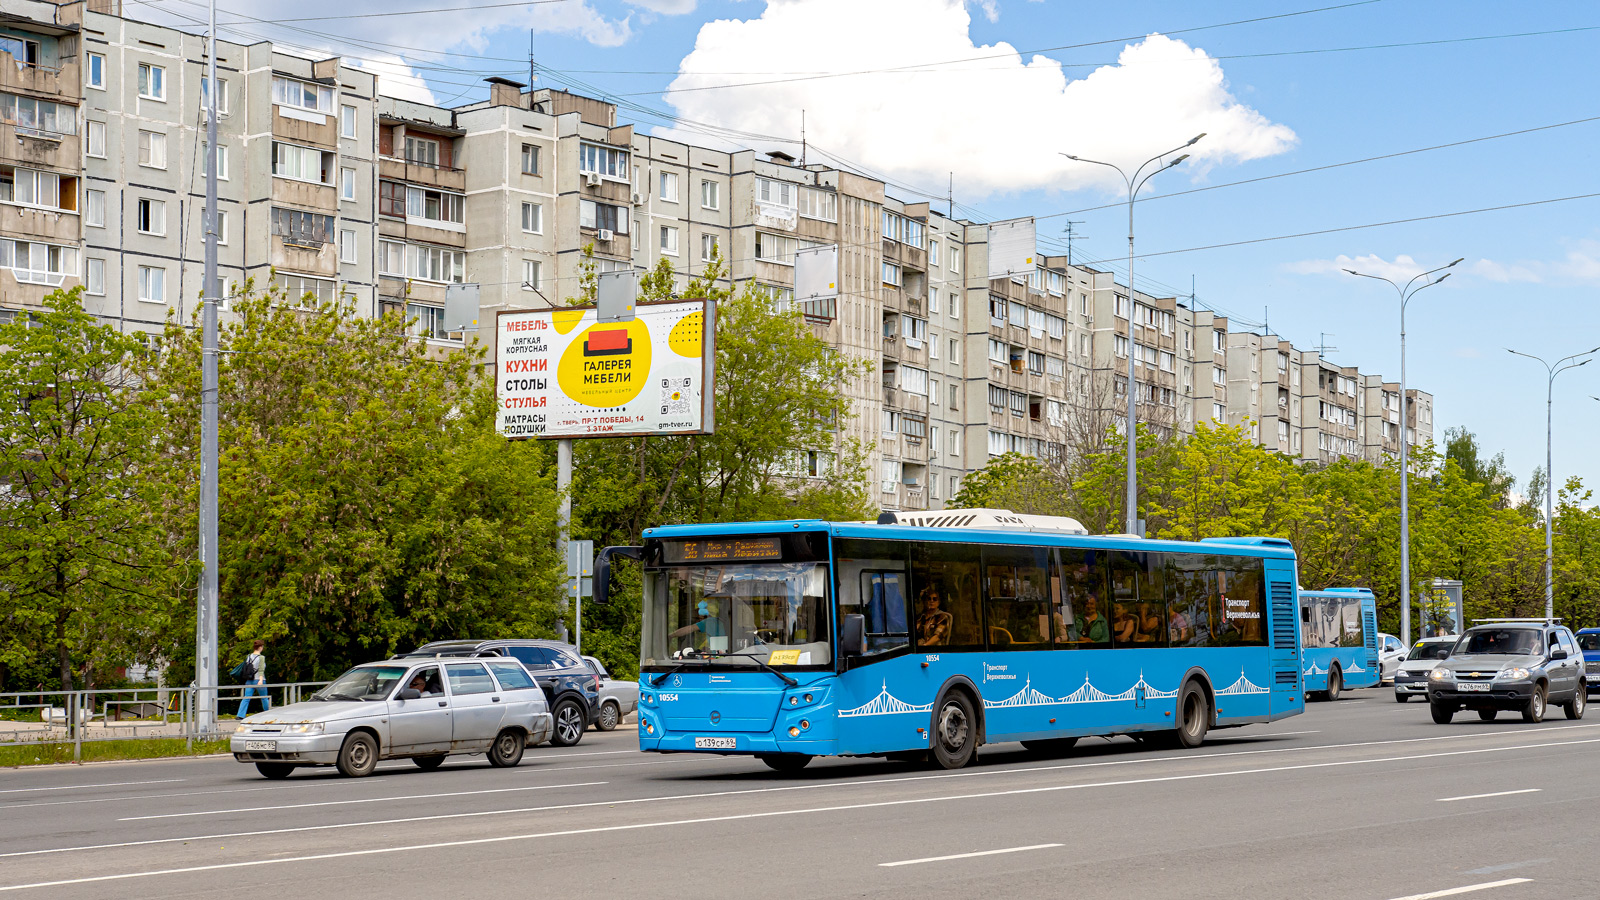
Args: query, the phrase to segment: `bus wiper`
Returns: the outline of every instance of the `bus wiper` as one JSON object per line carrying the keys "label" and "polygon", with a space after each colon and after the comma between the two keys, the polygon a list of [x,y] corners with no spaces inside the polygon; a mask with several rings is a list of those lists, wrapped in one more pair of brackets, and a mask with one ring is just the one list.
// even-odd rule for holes
{"label": "bus wiper", "polygon": [[659,687],[666,677],[676,671],[685,667],[688,663],[677,663],[664,670],[652,678],[651,683],[651,687]]}
{"label": "bus wiper", "polygon": [[747,659],[761,668],[770,672],[783,681],[787,686],[792,687],[799,686],[796,680],[773,667],[768,663],[753,656],[747,657]]}

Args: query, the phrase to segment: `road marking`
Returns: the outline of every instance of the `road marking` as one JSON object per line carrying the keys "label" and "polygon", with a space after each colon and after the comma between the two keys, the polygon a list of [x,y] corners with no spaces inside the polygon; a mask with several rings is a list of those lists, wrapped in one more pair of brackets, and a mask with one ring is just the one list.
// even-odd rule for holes
{"label": "road marking", "polygon": [[1472,795],[1468,795],[1445,798],[1440,798],[1435,802],[1452,802],[1464,800],[1479,799],[1522,794],[1539,792],[1543,789],[1529,788]]}
{"label": "road marking", "polygon": [[402,800],[427,799],[580,787],[605,785],[607,782],[595,782],[552,785],[540,785],[415,795],[403,795],[254,807],[126,817],[116,820],[125,822],[267,811],[361,804]]}
{"label": "road marking", "polygon": [[965,853],[926,858],[880,863],[878,867],[896,867],[927,863],[1014,853],[1035,850],[1061,847],[1060,842]]}
{"label": "road marking", "polygon": [[[1074,784],[850,804],[645,822],[437,842],[406,846],[391,846],[333,853],[281,857],[0,886],[0,892],[255,867],[265,865],[359,857],[561,837],[612,833],[667,827],[720,823],[767,818],[1029,795],[1067,791],[1176,782],[1456,756],[1600,743],[1600,738],[1575,741],[1548,742],[1518,746],[1450,751],[1366,760],[1352,760]],[[364,823],[350,823],[200,837],[175,838],[71,849],[92,849],[314,831],[363,826],[402,824],[482,816],[619,806],[685,798],[663,797],[608,800],[527,809],[433,815]],[[777,788],[687,795],[691,798],[785,790]],[[0,854],[3,858],[63,851],[57,849]],[[1513,879],[1485,886],[1516,883],[1530,879]],[[818,785],[814,787],[851,786],[847,784]]]}
{"label": "road marking", "polygon": [[1513,878],[1499,881],[1477,884],[1396,898],[1392,900],[1434,900],[1445,897],[1463,894],[1532,881],[1528,878]]}
{"label": "road marking", "polygon": [[1541,858],[1531,860],[1487,866],[1471,870],[1467,870],[1462,874],[1487,875],[1505,871],[1553,862],[1554,858]]}
{"label": "road marking", "polygon": [[112,787],[175,783],[182,782],[187,779],[165,779],[161,780],[139,781],[81,785],[72,785],[29,788],[21,788],[0,790],[0,794],[68,790],[77,790]]}
{"label": "road marking", "polygon": [[144,801],[154,799],[165,799],[207,795],[252,792],[292,790],[292,788],[279,786],[237,789],[226,789],[158,794],[140,794],[127,796],[100,798],[90,798],[56,801],[41,801],[0,805],[0,812],[16,809],[65,805],[75,805],[112,802]]}

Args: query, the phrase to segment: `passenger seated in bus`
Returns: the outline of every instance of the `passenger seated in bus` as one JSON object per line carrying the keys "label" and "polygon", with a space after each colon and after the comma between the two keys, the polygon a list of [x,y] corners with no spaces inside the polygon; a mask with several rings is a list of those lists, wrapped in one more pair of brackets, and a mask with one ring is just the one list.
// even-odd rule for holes
{"label": "passenger seated in bus", "polygon": [[1169,606],[1168,615],[1168,634],[1170,643],[1175,646],[1186,645],[1193,639],[1194,633],[1189,616],[1184,612],[1181,602],[1174,602]]}
{"label": "passenger seated in bus", "polygon": [[1135,616],[1129,613],[1125,605],[1121,603],[1114,603],[1112,627],[1116,642],[1120,644],[1133,642],[1138,626],[1138,622]]}
{"label": "passenger seated in bus", "polygon": [[916,621],[917,642],[919,646],[941,646],[949,643],[952,620],[951,614],[940,609],[941,599],[938,589],[931,585],[923,589],[919,598],[922,609]]}
{"label": "passenger seated in bus", "polygon": [[1072,625],[1068,632],[1071,641],[1081,643],[1105,644],[1110,642],[1110,628],[1106,619],[1099,611],[1099,602],[1097,596],[1091,592],[1084,599],[1082,613]]}
{"label": "passenger seated in bus", "polygon": [[1161,639],[1161,620],[1158,606],[1153,603],[1140,603],[1136,608],[1137,629],[1134,639],[1134,643],[1159,643]]}

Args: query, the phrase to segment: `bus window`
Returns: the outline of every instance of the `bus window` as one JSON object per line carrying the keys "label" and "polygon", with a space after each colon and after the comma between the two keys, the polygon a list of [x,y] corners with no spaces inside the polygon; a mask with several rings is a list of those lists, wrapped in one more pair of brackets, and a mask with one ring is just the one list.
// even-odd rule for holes
{"label": "bus window", "polygon": [[1159,554],[1122,552],[1110,553],[1110,570],[1113,599],[1111,622],[1113,641],[1118,646],[1164,646],[1167,640],[1165,623],[1166,603],[1164,583],[1164,556]]}
{"label": "bus window", "polygon": [[906,545],[901,542],[840,539],[835,543],[835,553],[840,615],[861,614],[866,623],[867,653],[874,654],[904,648],[909,645],[907,597]]}
{"label": "bus window", "polygon": [[1218,557],[1206,555],[1170,554],[1167,574],[1168,624],[1168,636],[1171,646],[1179,647],[1211,646],[1214,629],[1215,586],[1212,571]]}
{"label": "bus window", "polygon": [[1217,591],[1217,629],[1213,636],[1218,645],[1265,645],[1264,571],[1260,558],[1219,556],[1215,558],[1217,567],[1210,572]]}
{"label": "bus window", "polygon": [[1000,650],[1050,649],[1050,609],[1047,597],[1047,551],[1041,548],[1011,547],[985,547],[982,552],[985,575],[987,636],[989,649]]}
{"label": "bus window", "polygon": [[972,545],[930,541],[911,545],[911,595],[916,598],[915,613],[912,618],[912,631],[917,649],[980,650],[984,649],[980,576],[980,552]]}
{"label": "bus window", "polygon": [[1361,614],[1361,602],[1358,598],[1340,600],[1342,625],[1337,643],[1341,647],[1365,647],[1365,642]]}
{"label": "bus window", "polygon": [[1110,626],[1106,601],[1109,595],[1106,587],[1103,551],[1064,549],[1058,552],[1062,595],[1056,618],[1056,639],[1059,645],[1070,647],[1110,647]]}

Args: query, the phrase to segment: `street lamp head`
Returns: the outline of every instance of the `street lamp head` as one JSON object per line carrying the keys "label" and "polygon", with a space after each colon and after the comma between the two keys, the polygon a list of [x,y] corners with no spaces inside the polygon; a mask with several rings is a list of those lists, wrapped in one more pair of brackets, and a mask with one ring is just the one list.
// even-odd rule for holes
{"label": "street lamp head", "polygon": [[1445,273],[1432,283],[1436,285],[1448,278],[1450,273]]}
{"label": "street lamp head", "polygon": [[1362,274],[1348,268],[1341,270],[1349,274],[1354,275],[1358,275]]}
{"label": "street lamp head", "polygon": [[1206,133],[1202,132],[1193,138],[1189,140],[1185,146],[1191,146],[1193,145],[1206,136]]}
{"label": "street lamp head", "polygon": [[1464,261],[1464,257],[1456,260],[1448,264],[1447,268],[1452,267],[1458,264],[1463,261]]}
{"label": "street lamp head", "polygon": [[1183,154],[1173,160],[1168,164],[1168,168],[1175,166],[1181,163],[1189,157],[1189,154]]}
{"label": "street lamp head", "polygon": [[1059,154],[1069,159],[1074,161],[1079,160],[1077,156],[1063,152]]}

